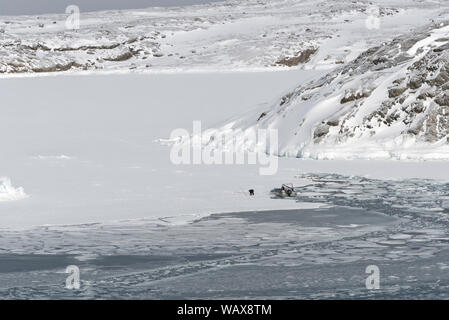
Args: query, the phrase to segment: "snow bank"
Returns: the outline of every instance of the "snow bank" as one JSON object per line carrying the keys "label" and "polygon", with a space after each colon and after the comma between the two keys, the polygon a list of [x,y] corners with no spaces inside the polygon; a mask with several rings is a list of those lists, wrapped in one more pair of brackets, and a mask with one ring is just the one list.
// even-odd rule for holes
{"label": "snow bank", "polygon": [[0,177],[0,202],[7,201],[12,201],[24,199],[28,197],[28,195],[23,191],[25,190],[21,187],[15,188],[11,183],[10,179],[5,177]]}
{"label": "snow bank", "polygon": [[372,141],[374,142],[361,141],[358,143],[354,142],[340,145],[321,144],[306,146],[300,153],[296,154],[297,157],[321,160],[334,160],[338,159],[345,160],[354,160],[358,159],[365,160],[415,160],[420,161],[449,160],[449,146],[444,144],[443,141],[436,143],[417,143],[409,146],[407,143],[382,142]]}

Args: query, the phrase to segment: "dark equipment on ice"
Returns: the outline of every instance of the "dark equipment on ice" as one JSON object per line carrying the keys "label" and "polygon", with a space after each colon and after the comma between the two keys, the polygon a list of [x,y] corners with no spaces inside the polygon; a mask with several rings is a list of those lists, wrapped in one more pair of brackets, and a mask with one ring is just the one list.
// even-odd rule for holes
{"label": "dark equipment on ice", "polygon": [[297,192],[293,185],[294,184],[283,184],[281,188],[276,188],[270,191],[276,197],[284,198],[287,197],[295,197],[297,196]]}
{"label": "dark equipment on ice", "polygon": [[255,189],[250,189],[249,192],[250,196],[254,196],[255,195],[254,190]]}

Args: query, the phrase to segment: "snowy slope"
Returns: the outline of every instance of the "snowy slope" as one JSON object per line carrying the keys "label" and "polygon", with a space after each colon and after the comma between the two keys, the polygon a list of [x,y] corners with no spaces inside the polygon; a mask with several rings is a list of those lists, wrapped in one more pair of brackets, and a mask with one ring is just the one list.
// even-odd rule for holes
{"label": "snowy slope", "polygon": [[[423,1],[407,0],[387,1],[383,0],[367,1],[343,0],[339,1],[317,0],[298,1],[294,0],[275,0],[269,1],[253,0],[243,1],[232,0],[216,3],[176,8],[153,8],[142,10],[111,11],[87,13],[81,11],[80,30],[67,30],[65,26],[66,14],[35,16],[0,17],[0,74],[12,74],[58,72],[109,71],[134,72],[214,70],[265,70],[306,67],[332,69],[355,58],[359,53],[380,42],[436,19],[446,10],[448,5],[429,0]],[[380,22],[380,28],[365,28],[366,21],[372,17],[373,4]]]}
{"label": "snowy slope", "polygon": [[[237,139],[244,142],[246,132],[250,132],[262,128],[278,129],[279,134],[279,155],[284,156],[319,158],[324,159],[348,158],[449,159],[449,26],[445,23],[438,23],[383,43],[364,52],[351,62],[329,73],[320,79],[300,86],[283,96],[271,108],[263,107],[236,119],[216,131],[216,135],[230,129],[242,130]],[[254,142],[249,148],[257,147]]]}

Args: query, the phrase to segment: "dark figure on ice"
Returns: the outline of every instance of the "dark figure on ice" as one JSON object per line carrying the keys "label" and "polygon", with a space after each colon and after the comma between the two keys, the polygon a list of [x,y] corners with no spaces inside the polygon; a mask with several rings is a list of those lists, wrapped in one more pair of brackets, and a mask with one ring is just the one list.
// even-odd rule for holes
{"label": "dark figure on ice", "polygon": [[249,192],[250,196],[254,196],[255,194],[254,193],[254,189],[250,189]]}

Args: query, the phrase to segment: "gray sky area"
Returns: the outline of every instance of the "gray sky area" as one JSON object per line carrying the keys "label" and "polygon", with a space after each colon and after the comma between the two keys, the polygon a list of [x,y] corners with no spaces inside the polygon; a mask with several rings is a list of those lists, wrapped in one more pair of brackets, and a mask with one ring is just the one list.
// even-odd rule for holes
{"label": "gray sky area", "polygon": [[187,5],[221,1],[219,0],[0,0],[0,15],[21,15],[26,14],[31,15],[49,13],[65,13],[65,8],[69,5],[78,5],[81,11],[93,11],[115,9],[134,9],[145,8],[155,6],[172,6]]}

